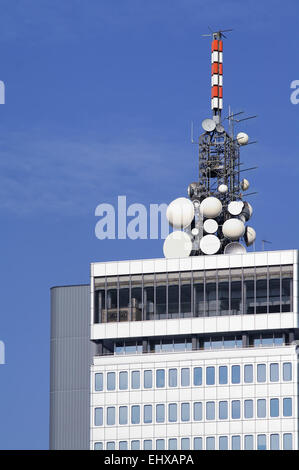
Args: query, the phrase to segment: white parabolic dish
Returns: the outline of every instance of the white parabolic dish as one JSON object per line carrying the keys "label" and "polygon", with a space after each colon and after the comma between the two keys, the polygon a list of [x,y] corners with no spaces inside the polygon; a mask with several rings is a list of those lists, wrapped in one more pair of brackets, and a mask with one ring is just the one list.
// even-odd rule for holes
{"label": "white parabolic dish", "polygon": [[245,231],[245,227],[244,223],[240,220],[235,218],[232,218],[225,221],[222,227],[223,235],[228,238],[232,240],[236,240],[243,236]]}
{"label": "white parabolic dish", "polygon": [[187,233],[180,231],[175,231],[168,235],[164,242],[163,248],[164,256],[167,258],[181,258],[188,257],[192,250],[192,242],[190,237]]}
{"label": "white parabolic dish", "polygon": [[200,211],[203,216],[208,218],[212,218],[216,217],[221,213],[222,209],[222,204],[220,200],[215,197],[211,196],[206,198],[201,202],[200,207]]}
{"label": "white parabolic dish", "polygon": [[203,226],[206,233],[213,234],[218,230],[218,223],[213,219],[207,219],[204,223],[204,225]]}
{"label": "white parabolic dish", "polygon": [[232,215],[236,215],[234,216],[241,214],[242,210],[244,206],[244,205],[243,201],[233,201],[228,204],[228,212]]}
{"label": "white parabolic dish", "polygon": [[224,254],[245,254],[246,252],[246,248],[241,244],[237,242],[232,242],[227,245],[224,250]]}
{"label": "white parabolic dish", "polygon": [[216,254],[219,251],[221,243],[218,237],[214,235],[206,235],[201,239],[200,244],[200,248],[202,252],[208,255]]}
{"label": "white parabolic dish", "polygon": [[191,224],[194,217],[194,207],[192,201],[186,198],[182,197],[174,200],[170,203],[167,209],[166,214],[167,219],[170,225],[171,225],[175,228],[184,228]]}

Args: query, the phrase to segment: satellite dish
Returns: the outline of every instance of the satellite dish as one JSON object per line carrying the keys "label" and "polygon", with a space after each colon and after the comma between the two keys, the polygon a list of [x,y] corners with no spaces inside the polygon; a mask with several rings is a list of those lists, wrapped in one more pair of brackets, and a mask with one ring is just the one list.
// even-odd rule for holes
{"label": "satellite dish", "polygon": [[249,181],[248,180],[244,178],[241,182],[241,189],[244,191],[248,190],[250,185]]}
{"label": "satellite dish", "polygon": [[247,246],[251,246],[254,242],[256,238],[256,233],[254,229],[252,227],[248,226],[247,226],[245,230],[244,239],[245,242]]}
{"label": "satellite dish", "polygon": [[184,228],[191,224],[194,217],[194,208],[193,204],[189,199],[182,197],[183,198],[178,198],[171,202],[167,209],[166,214],[167,219],[170,225],[177,229]]}
{"label": "satellite dish", "polygon": [[227,245],[224,250],[224,254],[245,254],[246,252],[246,248],[241,244],[237,242],[232,242]]}
{"label": "satellite dish", "polygon": [[228,211],[230,214],[235,216],[240,215],[244,206],[244,205],[243,201],[233,201],[228,204]]}
{"label": "satellite dish", "polygon": [[239,145],[246,145],[248,143],[249,137],[246,133],[242,132],[239,132],[236,137],[237,141]]}
{"label": "satellite dish", "polygon": [[206,233],[213,234],[218,230],[218,223],[213,219],[208,219],[204,222],[203,227]]}
{"label": "satellite dish", "polygon": [[193,228],[191,231],[191,232],[193,236],[197,236],[199,233],[199,229],[197,228]]}
{"label": "satellite dish", "polygon": [[189,256],[192,250],[192,242],[190,236],[185,232],[179,231],[175,231],[168,235],[164,242],[163,249],[164,256],[167,258],[184,258]]}
{"label": "satellite dish", "polygon": [[203,253],[208,255],[212,255],[217,253],[219,251],[220,247],[220,241],[218,237],[214,235],[206,235],[201,239],[200,244],[200,248]]}
{"label": "satellite dish", "polygon": [[211,132],[215,130],[216,126],[216,124],[214,120],[210,119],[206,119],[202,121],[202,128],[207,132]]}
{"label": "satellite dish", "polygon": [[222,194],[224,194],[228,192],[228,186],[225,184],[221,184],[220,186],[219,184],[218,191]]}
{"label": "satellite dish", "polygon": [[221,202],[218,198],[211,196],[206,198],[201,202],[200,209],[200,213],[205,217],[210,218],[214,218],[218,216],[221,213],[222,209],[222,204]]}
{"label": "satellite dish", "polygon": [[240,220],[236,218],[232,218],[225,221],[222,227],[222,231],[224,236],[232,240],[236,240],[243,236],[245,231],[245,227],[243,222]]}
{"label": "satellite dish", "polygon": [[250,218],[253,212],[252,206],[247,202],[244,202],[244,206],[241,213],[240,217],[241,217],[243,221],[248,221]]}
{"label": "satellite dish", "polygon": [[216,127],[216,131],[219,133],[223,133],[225,132],[225,128],[220,124],[217,124]]}

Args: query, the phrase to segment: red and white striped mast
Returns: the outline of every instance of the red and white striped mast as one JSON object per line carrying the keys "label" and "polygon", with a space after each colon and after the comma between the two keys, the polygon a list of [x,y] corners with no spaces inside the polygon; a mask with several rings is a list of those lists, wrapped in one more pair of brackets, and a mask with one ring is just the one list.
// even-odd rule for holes
{"label": "red and white striped mast", "polygon": [[211,64],[211,107],[214,116],[219,116],[219,123],[221,118],[221,112],[223,108],[223,43],[222,38],[223,34],[220,30],[219,32],[212,33],[213,41],[212,39]]}

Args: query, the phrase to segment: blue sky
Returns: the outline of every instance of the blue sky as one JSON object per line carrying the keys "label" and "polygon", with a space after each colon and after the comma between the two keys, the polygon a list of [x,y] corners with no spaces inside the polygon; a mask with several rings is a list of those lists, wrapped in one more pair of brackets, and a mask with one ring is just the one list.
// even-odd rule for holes
{"label": "blue sky", "polygon": [[299,107],[290,103],[290,83],[298,78],[298,21],[299,5],[296,0],[280,1],[191,0],[0,0],[0,79],[6,84],[6,104],[0,106],[0,136],[1,294],[0,337],[6,348],[6,364],[0,366],[0,449],[44,449],[48,447],[49,379],[49,292],[50,286],[89,282],[90,261],[158,257],[162,256],[162,240],[141,240],[99,241],[94,235],[96,206],[103,202],[115,204],[118,195],[127,195],[128,203],[137,202],[145,204],[167,202],[186,193],[187,186],[197,175],[197,148],[190,144],[190,120],[194,121],[198,134],[201,121],[210,115],[210,40],[201,37],[209,28],[234,28],[224,46],[224,106],[260,116],[239,127],[259,143],[243,149],[242,157],[247,166],[259,166],[258,171],[248,173],[252,189],[259,192],[249,200],[255,209],[252,224],[257,232],[256,248],[261,250],[261,239],[272,240],[271,249],[298,248],[298,186],[299,170],[298,151]]}

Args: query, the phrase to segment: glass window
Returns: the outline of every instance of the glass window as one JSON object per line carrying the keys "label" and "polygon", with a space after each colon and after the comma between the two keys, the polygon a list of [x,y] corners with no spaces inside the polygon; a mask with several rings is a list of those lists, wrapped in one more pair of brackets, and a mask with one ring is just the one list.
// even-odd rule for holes
{"label": "glass window", "polygon": [[168,442],[168,449],[171,450],[177,450],[177,439],[173,438],[171,439],[169,439]]}
{"label": "glass window", "polygon": [[156,370],[156,386],[157,388],[161,388],[165,386],[165,370],[163,369],[160,369]]}
{"label": "glass window", "polygon": [[292,310],[292,306],[290,301],[291,283],[292,279],[290,278],[286,278],[282,279],[282,312],[291,312]]}
{"label": "glass window", "polygon": [[156,421],[157,423],[161,423],[165,422],[165,405],[163,404],[157,404],[156,407]]}
{"label": "glass window", "polygon": [[194,440],[194,450],[202,450],[202,438],[200,437],[195,437]]}
{"label": "glass window", "polygon": [[140,387],[140,371],[132,371],[131,378],[131,383],[132,389],[139,389]]}
{"label": "glass window", "polygon": [[120,441],[119,444],[119,450],[127,450],[128,448],[128,442],[126,441]]}
{"label": "glass window", "polygon": [[119,389],[122,390],[127,390],[128,388],[128,372],[124,371],[123,371],[119,373]]}
{"label": "glass window", "polygon": [[194,374],[194,378],[193,382],[195,386],[203,385],[202,384],[202,368],[200,367],[195,367],[193,372]]}
{"label": "glass window", "polygon": [[107,375],[107,390],[111,391],[114,390],[115,390],[115,372],[108,372]]}
{"label": "glass window", "polygon": [[283,363],[283,380],[286,381],[291,381],[292,379],[292,364],[289,362],[285,362],[287,363]]}
{"label": "glass window", "polygon": [[140,441],[138,440],[135,440],[131,441],[131,450],[140,450]]}
{"label": "glass window", "polygon": [[202,419],[202,403],[200,402],[194,402],[193,406],[194,420],[195,421],[201,421]]}
{"label": "glass window", "polygon": [[271,278],[273,279],[269,279],[269,313],[281,312],[280,311],[280,278]]}
{"label": "glass window", "polygon": [[292,434],[290,433],[287,433],[283,434],[283,450],[292,450]]}
{"label": "glass window", "polygon": [[266,417],[266,400],[264,399],[258,399],[257,402],[257,416],[258,418],[262,418]]}
{"label": "glass window", "polygon": [[164,450],[165,448],[165,440],[163,439],[157,439],[156,442],[156,450]]}
{"label": "glass window", "polygon": [[249,364],[246,364],[244,367],[244,382],[247,383],[252,383],[253,381],[253,365]]}
{"label": "glass window", "polygon": [[254,444],[253,435],[245,435],[244,440],[244,449],[247,450],[253,450],[254,446]]}
{"label": "glass window", "polygon": [[271,434],[270,437],[270,450],[279,450],[279,434]]}
{"label": "glass window", "polygon": [[244,401],[244,417],[247,419],[253,418],[253,400],[249,399]]}
{"label": "glass window", "polygon": [[172,285],[168,285],[168,317],[171,318],[178,318],[179,316],[179,286],[178,284],[174,284]]}
{"label": "glass window", "polygon": [[103,442],[96,442],[94,445],[94,450],[103,450]]}
{"label": "glass window", "polygon": [[192,312],[191,305],[191,285],[189,284],[184,284],[182,285],[181,286],[181,310],[182,316],[187,317],[191,316],[191,310]]}
{"label": "glass window", "polygon": [[103,373],[96,373],[95,376],[95,390],[98,391],[102,391],[103,389]]}
{"label": "glass window", "polygon": [[271,382],[275,382],[279,381],[279,364],[277,363],[271,363],[270,366],[270,380]]}
{"label": "glass window", "polygon": [[189,450],[190,448],[190,439],[188,438],[182,438],[181,441],[181,450]]}
{"label": "glass window", "polygon": [[188,403],[182,403],[181,406],[181,420],[184,421],[190,421],[190,404]]}
{"label": "glass window", "polygon": [[264,434],[259,434],[257,437],[257,450],[266,450],[266,435]]}
{"label": "glass window", "polygon": [[279,400],[276,398],[274,398],[270,400],[270,416],[273,417],[278,417],[279,415]]}
{"label": "glass window", "polygon": [[215,367],[207,367],[206,370],[206,385],[214,385],[215,383]]}
{"label": "glass window", "polygon": [[256,313],[258,314],[267,313],[267,280],[266,278],[264,279],[258,279],[256,282]]}
{"label": "glass window", "polygon": [[133,405],[131,408],[131,423],[134,424],[139,424],[140,422],[140,406],[138,405]]}
{"label": "glass window", "polygon": [[188,368],[182,368],[181,371],[181,386],[189,386],[190,384],[190,369]]}
{"label": "glass window", "polygon": [[206,419],[209,420],[214,420],[215,418],[215,403],[214,401],[210,401],[206,403]]}
{"label": "glass window", "polygon": [[194,291],[193,289],[194,295],[194,310],[195,316],[200,317],[204,316],[205,311],[205,307],[204,294],[203,282],[200,284],[194,284]]}
{"label": "glass window", "polygon": [[152,423],[152,405],[144,405],[144,423]]}
{"label": "glass window", "polygon": [[241,281],[232,281],[231,284],[231,314],[233,315],[237,315],[241,314],[242,294],[242,285]]}
{"label": "glass window", "polygon": [[241,439],[239,435],[235,436],[232,436],[232,450],[240,450],[241,448]]}
{"label": "glass window", "polygon": [[245,287],[246,296],[245,305],[245,314],[254,314],[254,306],[255,302],[254,295],[254,280],[246,280],[244,281]]}
{"label": "glass window", "polygon": [[292,416],[292,398],[284,398],[283,401],[283,416],[286,417]]}
{"label": "glass window", "polygon": [[144,444],[144,450],[152,450],[152,440],[144,440],[143,446]]}
{"label": "glass window", "polygon": [[171,422],[176,422],[177,420],[177,405],[176,403],[172,403],[168,405],[168,421]]}
{"label": "glass window", "polygon": [[219,384],[226,384],[228,383],[228,379],[227,366],[220,366],[219,369]]}
{"label": "glass window", "polygon": [[156,287],[156,311],[157,317],[158,319],[162,319],[166,318],[166,286],[164,285],[159,285],[157,286]]}
{"label": "glass window", "polygon": [[219,404],[219,419],[228,419],[228,402],[226,401],[220,401]]}
{"label": "glass window", "polygon": [[222,281],[224,282],[218,282],[218,299],[219,311],[219,315],[228,315],[230,314],[229,307],[229,282]]}
{"label": "glass window", "polygon": [[107,450],[115,450],[115,442],[113,441],[109,441],[111,442],[107,442]]}
{"label": "glass window", "polygon": [[215,450],[215,437],[207,437],[206,440],[206,450]]}
{"label": "glass window", "polygon": [[153,320],[154,318],[154,287],[152,286],[146,286],[144,289],[144,306],[146,315],[146,320]]}
{"label": "glass window", "polygon": [[219,450],[228,450],[228,437],[226,436],[220,436],[219,439]]}
{"label": "glass window", "polygon": [[239,384],[240,382],[240,366],[238,365],[233,365],[231,369],[231,373],[232,375],[231,380],[233,384]]}
{"label": "glass window", "polygon": [[177,387],[177,369],[169,369],[169,387]]}
{"label": "glass window", "polygon": [[94,418],[95,426],[102,426],[103,424],[103,408],[101,407],[97,408],[95,408],[95,413]]}
{"label": "glass window", "polygon": [[107,425],[115,425],[115,407],[108,407],[107,410]]}
{"label": "glass window", "polygon": [[124,425],[128,423],[128,407],[126,406],[120,406],[119,409],[119,423],[120,425]]}
{"label": "glass window", "polygon": [[257,382],[265,382],[266,380],[266,365],[264,364],[258,364],[257,367]]}
{"label": "glass window", "polygon": [[148,388],[146,389],[152,388],[152,370],[145,370],[144,373],[144,388]]}
{"label": "glass window", "polygon": [[231,405],[232,407],[232,419],[240,419],[240,400],[233,400]]}

